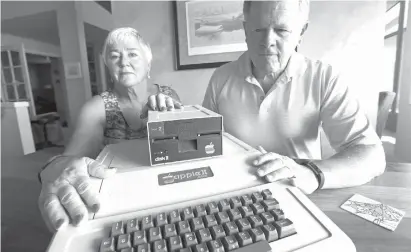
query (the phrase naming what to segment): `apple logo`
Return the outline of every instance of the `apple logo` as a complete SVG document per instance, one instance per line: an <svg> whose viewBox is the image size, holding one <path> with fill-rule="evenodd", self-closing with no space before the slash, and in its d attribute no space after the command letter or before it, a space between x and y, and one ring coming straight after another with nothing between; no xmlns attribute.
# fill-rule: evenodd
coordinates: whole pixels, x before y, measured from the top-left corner
<svg viewBox="0 0 411 252"><path fill-rule="evenodd" d="M174 176L173 176L170 174L167 175L169 176L165 176L164 175L163 180L165 184L172 183L174 182Z"/></svg>
<svg viewBox="0 0 411 252"><path fill-rule="evenodd" d="M215 151L214 145L211 141L210 144L209 144L205 146L205 150L206 154L213 154Z"/></svg>

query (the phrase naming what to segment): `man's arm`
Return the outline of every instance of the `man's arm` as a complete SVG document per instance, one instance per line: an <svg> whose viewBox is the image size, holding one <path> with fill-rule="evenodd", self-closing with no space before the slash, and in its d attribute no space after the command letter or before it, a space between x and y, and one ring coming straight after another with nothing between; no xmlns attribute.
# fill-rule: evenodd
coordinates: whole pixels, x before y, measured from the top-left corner
<svg viewBox="0 0 411 252"><path fill-rule="evenodd" d="M324 174L325 179L323 188L337 188L361 185L380 175L384 172L386 164L384 151L380 140L365 115L360 108L359 102L352 97L346 84L340 78L336 77L330 79L324 88L322 103L320 114L324 130L332 146L338 153L327 159L314 161Z"/></svg>
<svg viewBox="0 0 411 252"><path fill-rule="evenodd" d="M96 158L103 145L105 116L104 102L100 96L95 96L84 105L79 115L75 129L70 141L63 154L69 156L85 157Z"/></svg>

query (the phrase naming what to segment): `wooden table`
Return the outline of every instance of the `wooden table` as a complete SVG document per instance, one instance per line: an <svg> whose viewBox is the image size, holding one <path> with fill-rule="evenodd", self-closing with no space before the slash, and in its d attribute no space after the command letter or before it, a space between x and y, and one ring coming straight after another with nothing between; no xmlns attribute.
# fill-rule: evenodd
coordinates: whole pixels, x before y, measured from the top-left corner
<svg viewBox="0 0 411 252"><path fill-rule="evenodd" d="M385 173L366 184L362 186L350 188L330 190L322 190L309 196L310 199L322 210L351 238L359 252L372 251L390 252L403 251L411 252L411 164L387 163L387 167ZM394 232L381 227L354 215L340 208L341 205L354 194L359 194L407 212L404 217Z"/></svg>

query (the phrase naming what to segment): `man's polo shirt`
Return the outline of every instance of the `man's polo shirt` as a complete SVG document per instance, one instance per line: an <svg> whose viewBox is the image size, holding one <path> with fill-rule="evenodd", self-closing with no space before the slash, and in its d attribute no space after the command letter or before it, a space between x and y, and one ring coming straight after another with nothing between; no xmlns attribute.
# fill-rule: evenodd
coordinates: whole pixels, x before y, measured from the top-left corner
<svg viewBox="0 0 411 252"><path fill-rule="evenodd" d="M266 94L257 80L253 75L251 69L251 61L246 51L239 59L224 65L216 70L212 76L203 101L203 106L222 115L225 131L254 147L261 145L268 151L295 158L321 159L320 129L321 125L331 145L337 152L349 146L357 144L382 144L364 113L360 110L360 106L357 100L353 98L348 89L347 84L340 80L332 67L319 61L310 60L297 52L292 56L285 70Z"/></svg>

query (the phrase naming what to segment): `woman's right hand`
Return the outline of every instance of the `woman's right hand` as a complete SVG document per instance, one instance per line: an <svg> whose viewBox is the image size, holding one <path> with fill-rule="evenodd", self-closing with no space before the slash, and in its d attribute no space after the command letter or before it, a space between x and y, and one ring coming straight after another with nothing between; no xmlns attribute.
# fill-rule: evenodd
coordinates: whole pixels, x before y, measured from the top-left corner
<svg viewBox="0 0 411 252"><path fill-rule="evenodd" d="M105 166L90 158L86 157L81 158L68 156L63 156L57 158L42 171L40 175L42 184L42 187L38 202L42 216L45 221L48 228L54 232L71 223L77 226L88 220L88 211L97 212L100 207L100 202L98 196L98 191L93 188L90 180L90 176L103 179L115 175L116 169L109 169Z"/></svg>

